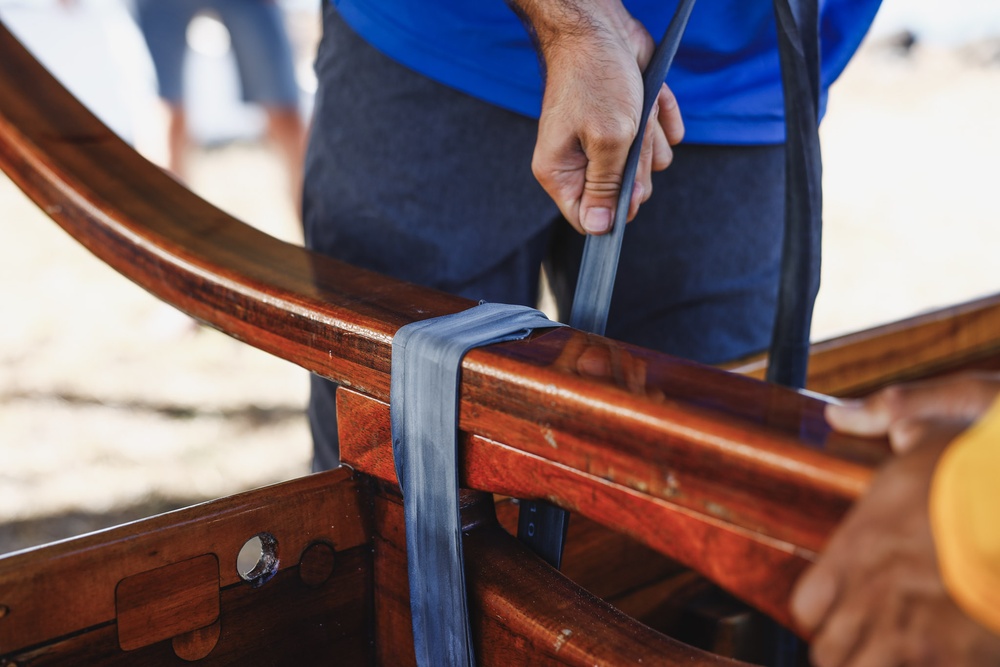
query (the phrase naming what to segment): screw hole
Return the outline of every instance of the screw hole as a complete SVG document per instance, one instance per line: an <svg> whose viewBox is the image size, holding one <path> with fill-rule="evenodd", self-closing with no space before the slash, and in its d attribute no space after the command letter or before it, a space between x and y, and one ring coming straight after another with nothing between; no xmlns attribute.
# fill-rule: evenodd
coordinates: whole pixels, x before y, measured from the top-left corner
<svg viewBox="0 0 1000 667"><path fill-rule="evenodd" d="M277 555L277 541L273 536L267 533L260 533L247 540L238 553L236 565L239 576L255 588L265 584L277 571L279 562Z"/></svg>

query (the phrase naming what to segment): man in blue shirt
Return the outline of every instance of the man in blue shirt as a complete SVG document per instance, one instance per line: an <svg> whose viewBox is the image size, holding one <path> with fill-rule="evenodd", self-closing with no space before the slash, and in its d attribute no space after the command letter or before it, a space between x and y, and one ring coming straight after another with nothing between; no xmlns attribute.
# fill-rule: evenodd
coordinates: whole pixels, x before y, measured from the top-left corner
<svg viewBox="0 0 1000 667"><path fill-rule="evenodd" d="M676 0L530 0L439 0L340 0L326 4L317 71L320 84L307 163L303 214L308 246L354 264L475 299L534 305L542 264L562 315L568 314L585 233L604 234L610 226L627 150L637 130L642 93L641 72L676 8ZM713 364L764 349L770 340L778 282L784 201L783 108L774 14L770 0L700 0L644 136L645 149L630 208L631 224L625 238L607 331L611 337ZM847 63L873 19L880 0L828 0L822 4L823 93ZM336 464L337 457L333 395L331 385L315 377L310 407L318 470Z"/></svg>

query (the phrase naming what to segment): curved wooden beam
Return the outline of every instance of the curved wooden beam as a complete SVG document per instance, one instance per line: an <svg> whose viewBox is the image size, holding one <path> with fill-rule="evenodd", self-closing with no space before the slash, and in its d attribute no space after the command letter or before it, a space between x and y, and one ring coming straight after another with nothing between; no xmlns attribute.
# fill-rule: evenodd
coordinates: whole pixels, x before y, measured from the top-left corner
<svg viewBox="0 0 1000 667"><path fill-rule="evenodd" d="M863 491L886 445L832 435L822 419L822 402L816 398L581 332L558 330L524 341L473 351L463 364L460 426L473 439L465 446L462 474L469 485L485 490L545 497L612 527L621 527L704 573L785 622L788 584L822 543L852 501ZM56 221L100 258L158 297L226 333L351 388L369 406L388 399L391 337L402 324L463 309L469 301L362 271L268 237L202 201L138 155L91 116L36 63L4 29L0 32L0 166ZM370 440L344 454L364 471L378 474L388 440Z"/></svg>
<svg viewBox="0 0 1000 667"><path fill-rule="evenodd" d="M746 664L691 648L646 627L579 587L541 560L497 524L491 495L469 492L463 500L463 546L466 556L466 575L470 594L478 604L470 619L479 663L501 667L556 665L587 667L594 665L691 665L701 667L736 666ZM378 662L388 665L409 665L415 662L409 612L405 538L402 500L397 488L376 490L374 531L379 537L375 545L375 586L384 585L395 594L382 597L382 623L376 630L375 644L383 649Z"/></svg>
<svg viewBox="0 0 1000 667"><path fill-rule="evenodd" d="M414 665L409 611L403 512L398 494L377 493L370 481L341 468L218 500L47 546L0 558L0 659L3 664L177 665L181 656L204 665L261 664L327 665L335 655L340 664ZM646 627L575 585L535 556L497 525L490 497L479 494L463 512L472 618L479 663L484 666L630 664L720 667L743 664L688 647ZM256 586L241 579L236 558L247 538L267 531L275 546L274 574Z"/></svg>
<svg viewBox="0 0 1000 667"><path fill-rule="evenodd" d="M964 367L1000 368L1000 293L925 313L907 319L814 344L811 351L807 387L813 391L836 396L856 396L865 394L885 385L957 370ZM766 374L767 360L763 355L725 365L727 370L761 379Z"/></svg>

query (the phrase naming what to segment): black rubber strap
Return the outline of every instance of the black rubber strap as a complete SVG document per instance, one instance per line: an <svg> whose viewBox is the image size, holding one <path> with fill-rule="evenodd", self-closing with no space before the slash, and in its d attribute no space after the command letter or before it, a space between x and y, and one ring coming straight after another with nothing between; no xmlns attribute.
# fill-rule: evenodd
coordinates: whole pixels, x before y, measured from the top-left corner
<svg viewBox="0 0 1000 667"><path fill-rule="evenodd" d="M404 496L411 605L417 664L473 666L475 661L467 611L457 490L457 415L460 363L466 351L480 345L524 337L535 327L558 326L533 309L487 304L456 315L415 323L400 329L393 341L393 368L391 394L393 443L397 473ZM769 379L790 384L804 380L812 305L818 287L820 198L820 162L817 129L818 91L818 41L805 45L813 36L810 26L805 42L798 25L816 26L816 0L804 0L794 13L788 0L775 0L788 130L788 185L781 288ZM630 151L613 229L607 236L588 238L572 318L574 326L603 334L645 124L695 1L683 0L646 73L644 109L638 137ZM533 529L528 543L543 543L550 552L542 556L558 565L566 524L566 513L541 503L524 503L521 525ZM539 518L548 514L559 517L554 526Z"/></svg>
<svg viewBox="0 0 1000 667"><path fill-rule="evenodd" d="M773 0L778 34L786 123L786 181L785 218L778 302L769 354L768 381L798 388L805 385L813 308L819 287L821 245L822 169L818 130L820 82L819 12L817 0ZM678 47L695 1L682 0L644 75L644 105L638 134L629 152L612 230L607 235L587 237L570 320L571 327L604 335L631 195L636 175L642 139L649 114ZM568 512L539 501L523 501L519 518L518 537L555 567L559 567L568 523Z"/></svg>
<svg viewBox="0 0 1000 667"><path fill-rule="evenodd" d="M807 376L812 315L820 281L822 216L822 165L818 131L821 82L818 0L774 0L782 78L786 125L786 186L784 231L778 305L769 352L767 381L796 388L804 388ZM780 627L777 636L777 650L772 663L777 667L798 667L805 652L802 642L789 630Z"/></svg>
<svg viewBox="0 0 1000 667"><path fill-rule="evenodd" d="M637 134L628 153L612 228L609 233L599 236L587 235L570 318L570 327L602 335L605 331L633 187L637 173L643 138L649 117L677 51L694 5L695 0L682 0L644 72L644 100ZM555 568L560 568L563 546L568 525L568 512L545 502L523 499L519 515L518 538Z"/></svg>
<svg viewBox="0 0 1000 667"><path fill-rule="evenodd" d="M785 219L778 303L769 355L767 381L796 388L804 387L807 375L812 315L820 280L822 218L822 166L818 131L820 84L819 16L817 0L774 0L783 88L786 124L786 178Z"/></svg>

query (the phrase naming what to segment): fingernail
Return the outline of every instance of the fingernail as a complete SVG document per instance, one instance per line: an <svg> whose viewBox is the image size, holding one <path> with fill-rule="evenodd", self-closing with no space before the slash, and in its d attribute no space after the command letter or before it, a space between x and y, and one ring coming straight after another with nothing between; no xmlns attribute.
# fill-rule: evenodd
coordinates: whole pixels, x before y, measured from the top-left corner
<svg viewBox="0 0 1000 667"><path fill-rule="evenodd" d="M810 570L800 579L792 593L790 601L790 609L795 620L802 629L812 631L816 628L827 614L836 597L837 587L837 582L833 575L824 570L814 568Z"/></svg>
<svg viewBox="0 0 1000 667"><path fill-rule="evenodd" d="M832 405L826 406L825 417L828 424L836 431L852 435L864 437L881 437L887 435L895 419L884 403L877 400L864 400L859 402L850 401L843 405Z"/></svg>
<svg viewBox="0 0 1000 667"><path fill-rule="evenodd" d="M836 418L843 416L850 416L861 411L864 405L862 401L848 399L829 403L824 408L824 412L828 419L831 414Z"/></svg>
<svg viewBox="0 0 1000 667"><path fill-rule="evenodd" d="M595 207L587 210L583 219L582 224L585 231L592 234L600 234L608 231L611 225L611 209L602 207Z"/></svg>

